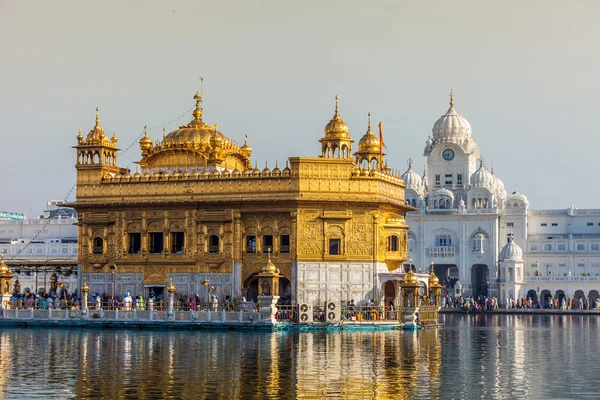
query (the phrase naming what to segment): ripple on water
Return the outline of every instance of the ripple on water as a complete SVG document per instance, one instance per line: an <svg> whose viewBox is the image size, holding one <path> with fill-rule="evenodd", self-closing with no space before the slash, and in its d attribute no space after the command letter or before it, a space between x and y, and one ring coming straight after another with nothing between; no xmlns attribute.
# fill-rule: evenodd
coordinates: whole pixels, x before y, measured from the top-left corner
<svg viewBox="0 0 600 400"><path fill-rule="evenodd" d="M55 329L3 329L0 333L0 398L112 398L323 398L461 398L596 398L600 389L595 373L597 361L594 353L600 342L597 316L533 316L529 315L493 316L442 315L445 328L410 332L395 331L291 332L264 333L252 332L75 330Z"/></svg>

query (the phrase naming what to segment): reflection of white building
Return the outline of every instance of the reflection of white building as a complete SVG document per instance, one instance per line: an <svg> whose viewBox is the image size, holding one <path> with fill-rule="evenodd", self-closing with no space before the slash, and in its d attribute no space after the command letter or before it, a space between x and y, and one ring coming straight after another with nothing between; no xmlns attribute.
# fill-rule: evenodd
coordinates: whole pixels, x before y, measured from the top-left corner
<svg viewBox="0 0 600 400"><path fill-rule="evenodd" d="M0 250L4 255L12 270L14 277L13 283L18 277L22 293L27 287L32 291L48 286L52 272L42 273L42 266L39 273L31 272L31 268L19 268L19 262L31 266L33 262L42 265L46 262L51 264L63 261L77 264L77 220L73 209L57 207L53 202L48 202L48 209L40 219L32 220L0 220ZM77 274L67 272L58 277L59 281L66 283L72 289L77 287Z"/></svg>
<svg viewBox="0 0 600 400"><path fill-rule="evenodd" d="M502 249L508 242L509 236L514 235L514 244L523 246L522 265L522 283L512 287L513 291L519 286L519 293L535 290L537 296L544 294L590 297L596 296L600 287L600 210L579 210L572 207L565 210L531 210L526 196L517 190L511 193L507 192L502 181L494 174L494 168L489 171L473 138L470 123L456 111L451 94L450 109L436 121L432 130L433 136L427 139L424 154L427 158L427 167L422 176L415 171L410 160L408 170L403 174L406 202L420 208L420 212L412 212L407 215L407 222L411 228L409 235L409 252L414 264L424 266L433 261L436 265L436 272L443 283L447 278L453 282L460 280L464 294L506 297L506 293L500 291L508 277L501 273Z"/></svg>

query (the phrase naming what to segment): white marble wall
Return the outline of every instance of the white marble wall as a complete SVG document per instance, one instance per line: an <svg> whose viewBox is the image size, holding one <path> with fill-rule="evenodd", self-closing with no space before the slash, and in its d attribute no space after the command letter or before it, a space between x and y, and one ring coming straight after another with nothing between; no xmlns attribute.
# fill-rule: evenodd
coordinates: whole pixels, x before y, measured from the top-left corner
<svg viewBox="0 0 600 400"><path fill-rule="evenodd" d="M295 281L293 290L296 295L295 300L297 304L305 303L316 305L323 304L327 301L349 301L353 299L358 304L371 297L377 297L373 290L374 278L377 268L376 263L326 262L300 262L293 265Z"/></svg>
<svg viewBox="0 0 600 400"><path fill-rule="evenodd" d="M227 296L233 296L234 290L234 274L228 273L203 273L199 274L189 273L184 274L169 274L168 277L173 277L173 283L176 289L176 296L188 296L197 294L203 302L208 299L208 291L210 287L216 287L215 291L211 293L217 296L219 302L223 302ZM200 283L204 280L209 280L209 285L205 286Z"/></svg>
<svg viewBox="0 0 600 400"><path fill-rule="evenodd" d="M101 295L105 293L112 296L113 290L113 278L114 280L114 294L117 296L122 297L125 292L130 292L132 296L144 295L143 288L143 274L141 273L115 274L105 273L88 273L83 274L82 278L87 278L87 282L90 289L89 292L92 295L97 293Z"/></svg>

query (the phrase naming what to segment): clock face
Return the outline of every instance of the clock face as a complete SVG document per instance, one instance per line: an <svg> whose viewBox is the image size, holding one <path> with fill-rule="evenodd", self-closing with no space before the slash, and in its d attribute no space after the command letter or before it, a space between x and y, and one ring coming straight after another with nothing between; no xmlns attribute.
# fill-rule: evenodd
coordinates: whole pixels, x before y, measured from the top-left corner
<svg viewBox="0 0 600 400"><path fill-rule="evenodd" d="M448 161L452 160L454 157L454 151L451 149L445 149L442 154L443 158Z"/></svg>

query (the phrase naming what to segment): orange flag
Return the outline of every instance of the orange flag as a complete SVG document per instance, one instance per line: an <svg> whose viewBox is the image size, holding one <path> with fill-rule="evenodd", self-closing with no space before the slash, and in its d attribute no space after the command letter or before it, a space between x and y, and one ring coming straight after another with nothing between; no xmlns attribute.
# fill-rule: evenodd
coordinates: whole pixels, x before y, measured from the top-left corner
<svg viewBox="0 0 600 400"><path fill-rule="evenodd" d="M378 125L379 127L379 129L380 143L382 147L388 147L385 144L383 137L382 130L382 122L380 121Z"/></svg>

